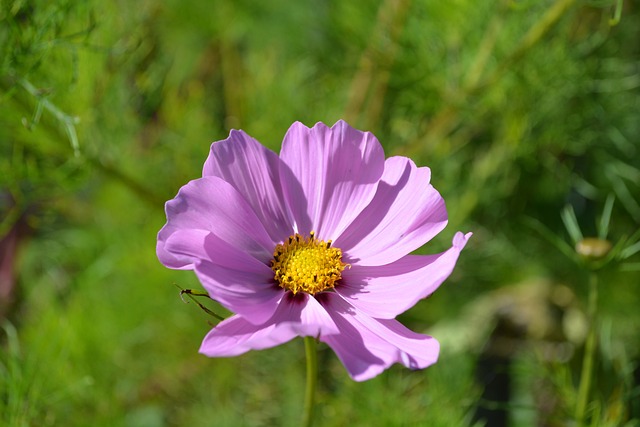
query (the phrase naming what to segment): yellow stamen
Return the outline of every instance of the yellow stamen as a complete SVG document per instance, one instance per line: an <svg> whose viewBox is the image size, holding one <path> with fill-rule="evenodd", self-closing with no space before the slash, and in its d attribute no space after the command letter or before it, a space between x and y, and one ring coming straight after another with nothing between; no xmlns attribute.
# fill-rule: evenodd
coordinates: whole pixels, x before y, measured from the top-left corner
<svg viewBox="0 0 640 427"><path fill-rule="evenodd" d="M315 238L315 233L311 232L309 237L305 238L297 233L283 243L276 246L271 263L271 267L275 274L275 281L283 288L289 290L294 294L302 292L313 294L333 288L337 281L341 279L341 273L348 264L342 263L342 251L337 248L331 247L331 241L320 241Z"/></svg>

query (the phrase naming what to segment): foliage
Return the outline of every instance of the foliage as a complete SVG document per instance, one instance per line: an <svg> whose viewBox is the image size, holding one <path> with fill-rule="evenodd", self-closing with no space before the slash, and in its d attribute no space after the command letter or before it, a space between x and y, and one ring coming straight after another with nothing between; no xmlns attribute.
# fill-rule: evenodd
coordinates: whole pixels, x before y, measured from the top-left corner
<svg viewBox="0 0 640 427"><path fill-rule="evenodd" d="M587 310L587 267L556 248L559 241L571 242L561 212L570 205L585 237L596 236L598 220L611 198L607 237L625 254L598 270L600 337L589 418L593 425L639 425L638 257L632 236L640 223L640 157L638 153L640 86L640 4L636 1L457 1L393 0L287 2L216 1L100 2L93 0L2 0L0 8L0 238L26 223L15 262L17 299L3 324L0 345L0 424L12 426L67 426L296 425L301 412L304 369L302 341L232 359L206 359L196 352L212 318L179 300L177 287L199 289L193 276L163 269L154 256L155 235L164 222L163 204L183 183L198 176L211 141L226 138L229 128L241 128L275 150L292 121L334 123L338 118L375 133L389 155L402 154L432 168L432 181L446 199L451 221L443 236L422 251L433 252L448 244L454 230L475 231L453 276L436 294L410 311L404 320L416 329L440 331L444 349L439 363L426 371L412 373L394 369L363 385L351 382L331 351L320 350L321 379L317 425L468 425L483 388L474 380L474 365L493 330L496 298L515 284L544 277L556 285L565 284L575 296L570 312ZM533 390L540 380L555 398L554 422L562 425L573 416L584 336L566 340L574 356L550 361L542 350L548 338L527 332L514 356L515 398L507 409L513 422L532 425L542 409ZM485 323L473 322L469 309L486 313ZM576 317L566 318L571 330L585 327ZM621 10L619 22L610 21Z"/></svg>

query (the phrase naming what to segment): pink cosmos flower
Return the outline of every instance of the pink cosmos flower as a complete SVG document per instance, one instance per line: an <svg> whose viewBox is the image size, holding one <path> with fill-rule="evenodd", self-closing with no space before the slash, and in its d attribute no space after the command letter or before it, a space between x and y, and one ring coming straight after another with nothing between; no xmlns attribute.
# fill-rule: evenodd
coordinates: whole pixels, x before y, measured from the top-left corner
<svg viewBox="0 0 640 427"><path fill-rule="evenodd" d="M228 139L213 143L201 178L188 182L166 206L167 223L158 234L157 256L168 268L193 270L211 297L236 314L215 326L204 339L199 352L211 357L233 356L282 344L298 336L315 336L334 350L354 380L361 381L374 377L396 362L413 369L424 368L436 362L440 346L434 338L410 331L394 318L431 293L451 274L459 254L472 234L456 233L451 249L436 255L408 255L439 233L448 223L444 200L430 184L430 169L417 166L406 157L385 158L381 145L372 134L354 129L342 120L330 128L320 122L311 129L296 121L285 135L279 156L242 131L232 130Z"/></svg>

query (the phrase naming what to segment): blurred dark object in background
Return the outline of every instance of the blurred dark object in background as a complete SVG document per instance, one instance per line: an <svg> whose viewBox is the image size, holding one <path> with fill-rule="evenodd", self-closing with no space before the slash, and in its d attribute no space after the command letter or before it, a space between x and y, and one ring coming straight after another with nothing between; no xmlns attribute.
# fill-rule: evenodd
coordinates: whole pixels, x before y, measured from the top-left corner
<svg viewBox="0 0 640 427"><path fill-rule="evenodd" d="M536 427L552 427L565 425L563 410L559 404L558 391L544 377L533 374L529 381L528 390L521 390L522 385L515 384L518 373L518 360L529 354L534 354L546 364L566 363L575 358L576 350L583 342L586 319L579 310L574 294L568 287L540 280L498 290L480 298L474 305L474 325L483 324L491 330L477 361L475 377L482 390L472 423L480 422L492 427L504 427L514 425L509 415L524 393L531 396L536 415Z"/></svg>
<svg viewBox="0 0 640 427"><path fill-rule="evenodd" d="M8 191L0 191L0 216L2 219L0 231L0 320L7 318L14 307L17 300L17 279L16 275L17 257L20 247L32 231L27 222L27 212L18 212L16 204L11 195Z"/></svg>

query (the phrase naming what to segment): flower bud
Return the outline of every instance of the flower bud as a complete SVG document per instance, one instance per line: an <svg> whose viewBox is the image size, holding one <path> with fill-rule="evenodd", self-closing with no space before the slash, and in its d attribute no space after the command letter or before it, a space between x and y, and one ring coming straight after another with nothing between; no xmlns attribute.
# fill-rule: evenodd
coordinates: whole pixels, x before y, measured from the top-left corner
<svg viewBox="0 0 640 427"><path fill-rule="evenodd" d="M612 244L608 240L590 237L588 237L581 240L576 244L575 249L577 253L586 258L595 260L600 259L607 255L612 248Z"/></svg>

